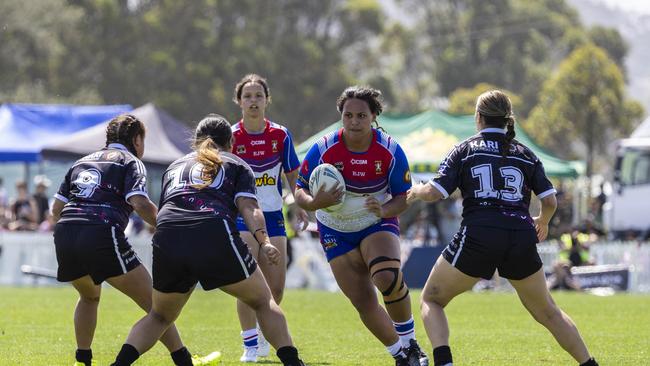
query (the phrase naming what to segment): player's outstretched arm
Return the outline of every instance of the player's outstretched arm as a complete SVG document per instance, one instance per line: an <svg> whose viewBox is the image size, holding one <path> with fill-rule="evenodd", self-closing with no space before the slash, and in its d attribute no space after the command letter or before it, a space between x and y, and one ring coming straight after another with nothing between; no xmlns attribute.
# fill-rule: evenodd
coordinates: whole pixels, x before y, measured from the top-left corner
<svg viewBox="0 0 650 366"><path fill-rule="evenodd" d="M436 187L429 183L419 183L414 185L407 193L406 203L410 205L418 200L422 200L426 202L435 202L445 197Z"/></svg>

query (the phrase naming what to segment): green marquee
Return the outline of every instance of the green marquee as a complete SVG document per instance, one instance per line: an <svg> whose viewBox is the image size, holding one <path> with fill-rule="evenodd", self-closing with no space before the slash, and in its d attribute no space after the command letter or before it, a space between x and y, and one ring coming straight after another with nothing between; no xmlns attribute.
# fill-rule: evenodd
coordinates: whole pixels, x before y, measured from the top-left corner
<svg viewBox="0 0 650 366"><path fill-rule="evenodd" d="M411 166L412 173L435 173L441 160L453 146L476 133L476 128L473 116L454 116L438 111L427 111L420 114L409 116L397 116L383 115L379 117L379 125L397 141L404 150ZM552 177L577 177L581 167L581 163L563 160L552 155L536 144L521 129L516 128L516 139L528 146L542 160L547 174ZM318 132L297 147L297 152L301 160L305 156L309 148L321 137L325 134L340 128L341 124L339 121Z"/></svg>

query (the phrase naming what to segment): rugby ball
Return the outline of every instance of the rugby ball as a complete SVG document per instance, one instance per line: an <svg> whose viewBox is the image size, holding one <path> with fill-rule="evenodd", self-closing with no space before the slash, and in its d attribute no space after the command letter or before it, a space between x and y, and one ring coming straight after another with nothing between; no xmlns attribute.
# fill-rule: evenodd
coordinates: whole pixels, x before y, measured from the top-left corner
<svg viewBox="0 0 650 366"><path fill-rule="evenodd" d="M332 164L324 163L317 166L311 173L309 181L309 189L313 196L322 186L324 190L330 189L338 183L343 189L343 197L340 203L323 209L325 212L334 212L341 208L345 199L345 182L341 173Z"/></svg>

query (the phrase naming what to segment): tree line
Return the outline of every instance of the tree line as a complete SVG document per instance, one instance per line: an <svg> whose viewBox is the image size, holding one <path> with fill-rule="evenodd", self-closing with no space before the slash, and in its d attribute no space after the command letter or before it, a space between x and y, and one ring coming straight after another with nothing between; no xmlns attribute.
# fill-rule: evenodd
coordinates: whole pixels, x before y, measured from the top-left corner
<svg viewBox="0 0 650 366"><path fill-rule="evenodd" d="M290 128L299 142L338 118L334 100L346 86L360 82L383 90L391 114L417 113L437 105L433 102L448 99L450 113L473 113L474 98L486 88L498 87L511 92L521 126L541 144L565 158L584 158L590 163L605 153L607 140L627 135L644 114L642 106L625 95L625 57L628 47L616 29L582 26L576 11L563 0L439 0L392 0L393 7L377 0L333 0L313 1L291 0L195 0L191 1L155 0L29 0L0 2L0 102L128 103L137 106L151 101L185 122L196 121L209 112L219 112L233 120L239 117L238 107L231 101L234 84L244 75L253 71L269 78L273 102L268 115Z"/></svg>

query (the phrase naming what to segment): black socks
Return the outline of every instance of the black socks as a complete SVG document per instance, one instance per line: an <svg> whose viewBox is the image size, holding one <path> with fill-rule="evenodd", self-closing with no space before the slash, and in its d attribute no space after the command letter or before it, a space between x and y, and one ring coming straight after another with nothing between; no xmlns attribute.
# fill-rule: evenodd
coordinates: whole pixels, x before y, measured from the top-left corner
<svg viewBox="0 0 650 366"><path fill-rule="evenodd" d="M579 365L582 366L599 366L597 362L596 362L594 358L591 358L585 362Z"/></svg>
<svg viewBox="0 0 650 366"><path fill-rule="evenodd" d="M298 366L303 365L302 361L298 357L298 352L296 348L292 346L284 346L277 350L276 354L285 366Z"/></svg>
<svg viewBox="0 0 650 366"><path fill-rule="evenodd" d="M440 347L436 347L433 351L434 362L434 366L440 366L448 364L453 362L452 357L451 351L449 346L438 346Z"/></svg>
<svg viewBox="0 0 650 366"><path fill-rule="evenodd" d="M115 362L110 366L129 366L138 359L140 355L136 348L128 344L124 344L116 358Z"/></svg>
<svg viewBox="0 0 650 366"><path fill-rule="evenodd" d="M75 355L76 361L82 363L86 366L91 366L92 356L92 350L90 349L84 350L86 349L77 349Z"/></svg>
<svg viewBox="0 0 650 366"><path fill-rule="evenodd" d="M183 347L171 353L170 354L173 361L176 366L191 366L193 365L191 357L191 355L186 347Z"/></svg>

